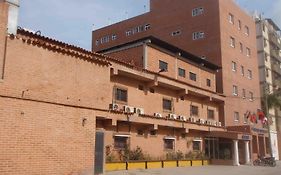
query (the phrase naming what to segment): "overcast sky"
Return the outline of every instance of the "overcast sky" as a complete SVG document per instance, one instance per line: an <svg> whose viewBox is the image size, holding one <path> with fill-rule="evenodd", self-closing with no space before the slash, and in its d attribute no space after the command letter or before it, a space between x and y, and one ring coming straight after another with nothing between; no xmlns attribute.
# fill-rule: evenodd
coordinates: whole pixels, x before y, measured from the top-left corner
<svg viewBox="0 0 281 175"><path fill-rule="evenodd" d="M20 6L19 26L30 29L34 31L40 30L43 36L47 36L87 49L91 49L91 32L93 28L96 29L106 25L120 21L143 13L149 11L149 0L20 0ZM256 9L266 17L271 18L281 27L281 0L236 0L242 8L252 12Z"/></svg>

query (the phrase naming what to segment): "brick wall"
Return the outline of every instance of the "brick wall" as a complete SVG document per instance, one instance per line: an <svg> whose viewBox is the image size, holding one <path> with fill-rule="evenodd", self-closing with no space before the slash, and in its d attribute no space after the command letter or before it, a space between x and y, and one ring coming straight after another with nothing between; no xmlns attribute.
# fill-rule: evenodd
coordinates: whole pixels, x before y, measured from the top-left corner
<svg viewBox="0 0 281 175"><path fill-rule="evenodd" d="M1 40L0 45L0 79L2 79L3 66L4 62L4 56L5 44L5 40L7 25L8 8L8 5L2 0L0 2L0 42Z"/></svg>

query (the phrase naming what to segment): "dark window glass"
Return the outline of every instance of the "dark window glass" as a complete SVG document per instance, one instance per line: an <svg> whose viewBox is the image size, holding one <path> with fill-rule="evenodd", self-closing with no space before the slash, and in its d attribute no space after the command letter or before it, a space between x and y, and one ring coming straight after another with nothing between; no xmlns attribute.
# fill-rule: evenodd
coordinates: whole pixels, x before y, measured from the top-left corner
<svg viewBox="0 0 281 175"><path fill-rule="evenodd" d="M168 71L168 63L165 62L160 60L159 63L159 70L166 71Z"/></svg>
<svg viewBox="0 0 281 175"><path fill-rule="evenodd" d="M125 137L114 137L114 148L117 149L125 149L127 145L127 139L129 138Z"/></svg>
<svg viewBox="0 0 281 175"><path fill-rule="evenodd" d="M193 151L200 151L200 147L201 143L200 141L193 141Z"/></svg>
<svg viewBox="0 0 281 175"><path fill-rule="evenodd" d="M208 79L206 81L207 86L210 87L211 87L211 81L212 80Z"/></svg>
<svg viewBox="0 0 281 175"><path fill-rule="evenodd" d="M172 101L167 99L163 99L163 109L165 110L172 111Z"/></svg>
<svg viewBox="0 0 281 175"><path fill-rule="evenodd" d="M164 139L164 147L165 149L169 149L173 150L174 148L174 140L172 139Z"/></svg>
<svg viewBox="0 0 281 175"><path fill-rule="evenodd" d="M192 116L198 116L198 107L196 106L191 105L191 107L190 111L191 109L190 114Z"/></svg>
<svg viewBox="0 0 281 175"><path fill-rule="evenodd" d="M196 81L196 74L191 72L190 71L189 76L190 80Z"/></svg>
<svg viewBox="0 0 281 175"><path fill-rule="evenodd" d="M127 90L116 88L116 100L118 101L127 102Z"/></svg>
<svg viewBox="0 0 281 175"><path fill-rule="evenodd" d="M186 75L185 74L185 70L181 68L179 68L178 71L178 75L181 77L185 77Z"/></svg>
<svg viewBox="0 0 281 175"><path fill-rule="evenodd" d="M140 129L138 130L137 131L137 135L142 135L140 136L144 135L144 131Z"/></svg>
<svg viewBox="0 0 281 175"><path fill-rule="evenodd" d="M214 110L208 110L208 119L214 119Z"/></svg>
<svg viewBox="0 0 281 175"><path fill-rule="evenodd" d="M150 133L150 135L154 136L157 135L157 131L155 130L151 130Z"/></svg>

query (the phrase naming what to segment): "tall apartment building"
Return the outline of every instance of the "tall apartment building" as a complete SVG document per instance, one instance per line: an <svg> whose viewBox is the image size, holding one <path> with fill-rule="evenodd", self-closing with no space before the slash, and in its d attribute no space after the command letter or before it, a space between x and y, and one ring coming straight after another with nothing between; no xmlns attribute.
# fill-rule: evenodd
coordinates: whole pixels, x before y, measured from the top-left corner
<svg viewBox="0 0 281 175"><path fill-rule="evenodd" d="M280 28L270 19L264 19L260 16L256 16L257 43L258 53L258 58L260 79L261 95L263 98L265 93L270 94L274 93L276 94L280 91L281 85L281 53L280 55L281 43ZM273 156L279 159L281 151L280 133L281 125L281 112L279 108L272 108L268 110L272 124L270 125L271 137L271 145L273 152ZM267 108L264 105L263 108ZM277 142L279 137L279 143Z"/></svg>
<svg viewBox="0 0 281 175"><path fill-rule="evenodd" d="M264 150L264 137L259 137L267 133L260 122L254 122L248 117L254 118L257 110L261 108L260 99L259 77L256 47L256 33L255 22L252 17L247 14L232 0L150 0L150 12L135 17L97 30L93 31L92 47L93 51L113 55L120 58L137 64L134 56L142 51L131 54L124 55L126 48L121 51L115 49L118 46L135 41L146 36L154 36L177 47L194 54L223 68L217 72L217 92L222 93L226 96L224 109L223 124L230 130L243 132L248 129L253 136L253 141L259 144L253 145L254 155L261 154L258 150Z"/></svg>

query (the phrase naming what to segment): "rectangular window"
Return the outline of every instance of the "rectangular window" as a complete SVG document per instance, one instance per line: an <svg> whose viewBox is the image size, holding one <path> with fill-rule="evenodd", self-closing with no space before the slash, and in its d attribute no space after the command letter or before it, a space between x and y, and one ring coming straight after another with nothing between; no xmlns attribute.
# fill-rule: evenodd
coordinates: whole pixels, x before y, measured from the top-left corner
<svg viewBox="0 0 281 175"><path fill-rule="evenodd" d="M133 31L129 30L127 31L126 32L126 36L129 36L133 33L131 32Z"/></svg>
<svg viewBox="0 0 281 175"><path fill-rule="evenodd" d="M208 119L214 119L214 110L212 110L208 109Z"/></svg>
<svg viewBox="0 0 281 175"><path fill-rule="evenodd" d="M178 69L178 75L181 77L186 77L185 69L179 68Z"/></svg>
<svg viewBox="0 0 281 175"><path fill-rule="evenodd" d="M254 97L253 92L249 92L249 100L252 101L254 100Z"/></svg>
<svg viewBox="0 0 281 175"><path fill-rule="evenodd" d="M209 87L211 87L211 80L209 79L206 80L206 85Z"/></svg>
<svg viewBox="0 0 281 175"><path fill-rule="evenodd" d="M118 101L123 102L127 102L127 90L119 88L115 88L115 100Z"/></svg>
<svg viewBox="0 0 281 175"><path fill-rule="evenodd" d="M96 46L100 45L99 44L99 40L96 40Z"/></svg>
<svg viewBox="0 0 281 175"><path fill-rule="evenodd" d="M101 38L100 42L101 44L106 43L110 41L110 36L105 36Z"/></svg>
<svg viewBox="0 0 281 175"><path fill-rule="evenodd" d="M252 71L250 70L248 70L248 79L252 79Z"/></svg>
<svg viewBox="0 0 281 175"><path fill-rule="evenodd" d="M163 107L163 110L166 111L172 111L172 100L168 99L163 99L163 105L162 103Z"/></svg>
<svg viewBox="0 0 281 175"><path fill-rule="evenodd" d="M241 66L241 72L242 76L245 76L244 66Z"/></svg>
<svg viewBox="0 0 281 175"><path fill-rule="evenodd" d="M117 35L115 34L112 35L112 40L116 40L117 39Z"/></svg>
<svg viewBox="0 0 281 175"><path fill-rule="evenodd" d="M229 14L229 22L232 24L234 24L234 15L230 13Z"/></svg>
<svg viewBox="0 0 281 175"><path fill-rule="evenodd" d="M247 124L248 123L248 119L246 114L244 114L244 124Z"/></svg>
<svg viewBox="0 0 281 175"><path fill-rule="evenodd" d="M204 37L204 32L194 32L192 36L193 40L203 39Z"/></svg>
<svg viewBox="0 0 281 175"><path fill-rule="evenodd" d="M197 106L195 106L191 105L190 108L190 115L193 116L198 116L199 112L199 110Z"/></svg>
<svg viewBox="0 0 281 175"><path fill-rule="evenodd" d="M240 53L243 53L243 45L240 41Z"/></svg>
<svg viewBox="0 0 281 175"><path fill-rule="evenodd" d="M246 54L249 58L251 54L251 52L249 48L246 48Z"/></svg>
<svg viewBox="0 0 281 175"><path fill-rule="evenodd" d="M163 61L159 60L159 70L162 71L168 71L168 63L167 63Z"/></svg>
<svg viewBox="0 0 281 175"><path fill-rule="evenodd" d="M241 23L240 19L239 21L238 19L238 30L241 30L241 25L242 27Z"/></svg>
<svg viewBox="0 0 281 175"><path fill-rule="evenodd" d="M115 136L114 139L114 148L117 149L125 149L128 145L128 137L123 137Z"/></svg>
<svg viewBox="0 0 281 175"><path fill-rule="evenodd" d="M233 85L233 94L234 96L238 96L238 87L235 85Z"/></svg>
<svg viewBox="0 0 281 175"><path fill-rule="evenodd" d="M234 121L237 121L235 122L239 121L239 113L238 112L234 112Z"/></svg>
<svg viewBox="0 0 281 175"><path fill-rule="evenodd" d="M246 90L244 89L242 89L242 96L245 100L246 96Z"/></svg>
<svg viewBox="0 0 281 175"><path fill-rule="evenodd" d="M145 23L144 28L145 31L150 29L151 27L151 25L150 24L146 24Z"/></svg>
<svg viewBox="0 0 281 175"><path fill-rule="evenodd" d="M236 62L232 61L232 71L235 72L237 71L237 66Z"/></svg>
<svg viewBox="0 0 281 175"><path fill-rule="evenodd" d="M197 77L195 73L189 72L189 79L195 81L197 80Z"/></svg>
<svg viewBox="0 0 281 175"><path fill-rule="evenodd" d="M178 30L171 33L172 36L177 36L181 34L181 32L182 31Z"/></svg>
<svg viewBox="0 0 281 175"><path fill-rule="evenodd" d="M245 26L245 33L248 37L250 33L249 28L248 26Z"/></svg>
<svg viewBox="0 0 281 175"><path fill-rule="evenodd" d="M192 11L192 16L194 17L195 16L202 15L204 11L204 8L202 7L197 7L199 8L194 8Z"/></svg>
<svg viewBox="0 0 281 175"><path fill-rule="evenodd" d="M231 37L230 38L230 46L234 48L235 48L235 38Z"/></svg>
<svg viewBox="0 0 281 175"><path fill-rule="evenodd" d="M169 150L174 150L174 144L175 140L173 139L164 139L164 149Z"/></svg>
<svg viewBox="0 0 281 175"><path fill-rule="evenodd" d="M201 143L201 141L193 141L193 151L200 151Z"/></svg>

